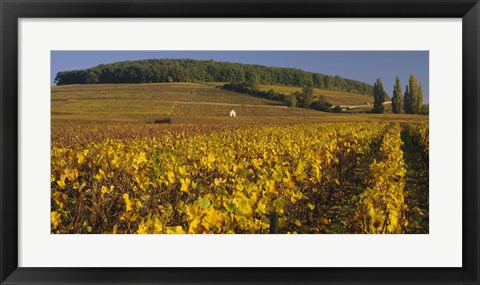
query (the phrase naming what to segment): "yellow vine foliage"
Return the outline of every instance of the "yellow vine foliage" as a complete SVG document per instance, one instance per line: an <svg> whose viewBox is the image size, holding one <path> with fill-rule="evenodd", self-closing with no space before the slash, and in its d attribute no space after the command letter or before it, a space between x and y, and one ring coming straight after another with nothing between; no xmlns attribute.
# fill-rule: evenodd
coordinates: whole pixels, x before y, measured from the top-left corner
<svg viewBox="0 0 480 285"><path fill-rule="evenodd" d="M400 134L400 129L399 125L394 125L384 134L382 143L380 147L380 159L373 162L370 166L370 177L368 183L369 187L360 195L359 208L356 218L364 233L403 233L403 229L408 223L406 218L407 206L404 199L405 197L404 190L406 169L401 148L403 144Z"/></svg>
<svg viewBox="0 0 480 285"><path fill-rule="evenodd" d="M306 125L272 126L189 134L183 132L165 133L158 137L121 138L73 142L68 144L60 142L54 143L51 150L52 233L135 233L142 234L177 233L269 233L271 213L277 212L279 229L285 233L310 232L309 224L327 224L317 211L326 198L340 191L345 191L348 171L355 168L363 155L371 150L373 143L381 139L389 125L382 123L326 123ZM362 216L365 232L400 232L404 218L403 186L405 173L401 158L399 131L397 126L394 132L389 131L383 136L382 159L371 166L372 179L371 186L362 196Z"/></svg>

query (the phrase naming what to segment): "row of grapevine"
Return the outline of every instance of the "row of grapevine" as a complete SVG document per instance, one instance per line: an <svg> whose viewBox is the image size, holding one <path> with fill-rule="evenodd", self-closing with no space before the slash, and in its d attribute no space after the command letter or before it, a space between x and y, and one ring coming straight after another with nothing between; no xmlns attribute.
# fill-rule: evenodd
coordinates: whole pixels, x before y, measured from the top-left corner
<svg viewBox="0 0 480 285"><path fill-rule="evenodd" d="M51 147L51 184L52 198L51 215L52 233L269 233L271 214L278 215L278 227L283 233L318 232L318 206L339 191L360 158L384 132L387 124L375 123L336 123L334 124L300 125L232 130L191 135L180 132L165 134L158 138L109 139L64 145L58 142Z"/></svg>
<svg viewBox="0 0 480 285"><path fill-rule="evenodd" d="M429 127L428 122L424 122L426 123L413 123L407 124L406 129L406 130L410 137L414 140L417 145L419 145L423 153L424 157L428 158L429 156Z"/></svg>
<svg viewBox="0 0 480 285"><path fill-rule="evenodd" d="M360 196L356 220L363 233L403 233L403 228L409 224L406 218L407 205L404 200L404 190L406 169L403 157L401 134L400 125L392 125L385 134L380 149L380 157L378 161L376 159L370 166L370 176L367 181L368 187Z"/></svg>

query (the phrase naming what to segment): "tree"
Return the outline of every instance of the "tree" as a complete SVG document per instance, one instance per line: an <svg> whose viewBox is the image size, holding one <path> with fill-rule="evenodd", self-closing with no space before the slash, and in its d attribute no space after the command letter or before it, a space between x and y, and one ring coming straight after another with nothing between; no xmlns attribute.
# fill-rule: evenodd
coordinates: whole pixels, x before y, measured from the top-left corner
<svg viewBox="0 0 480 285"><path fill-rule="evenodd" d="M331 89L329 90L333 89L334 85L334 78L330 76L325 76L324 79L324 85L326 89Z"/></svg>
<svg viewBox="0 0 480 285"><path fill-rule="evenodd" d="M334 86L336 90L344 90L345 88L345 80L339 76L337 75L335 75L334 80Z"/></svg>
<svg viewBox="0 0 480 285"><path fill-rule="evenodd" d="M297 103L297 99L295 94L292 94L286 98L287 105L290 107L296 107Z"/></svg>
<svg viewBox="0 0 480 285"><path fill-rule="evenodd" d="M316 110L320 111L329 112L331 111L332 104L327 101L325 97L326 96L320 95L322 96L319 96L318 100L313 102L310 104L310 108Z"/></svg>
<svg viewBox="0 0 480 285"><path fill-rule="evenodd" d="M421 114L426 115L430 114L429 113L429 105L427 104L423 104L421 108Z"/></svg>
<svg viewBox="0 0 480 285"><path fill-rule="evenodd" d="M373 113L383 113L384 111L383 103L385 102L386 94L384 90L381 78L377 78L377 80L374 84L374 104Z"/></svg>
<svg viewBox="0 0 480 285"><path fill-rule="evenodd" d="M323 75L322 75L318 73L314 73L313 76L313 82L314 86L318 88L322 88L322 89L324 88L324 84Z"/></svg>
<svg viewBox="0 0 480 285"><path fill-rule="evenodd" d="M312 88L313 91L314 82L313 81L313 74L310 72L305 72L303 73L304 77L303 81L301 85L303 86L307 86Z"/></svg>
<svg viewBox="0 0 480 285"><path fill-rule="evenodd" d="M247 69L245 73L245 80L246 82L251 84L255 86L259 84L260 83L260 79L258 75L255 70L256 69L251 68L249 69Z"/></svg>
<svg viewBox="0 0 480 285"><path fill-rule="evenodd" d="M412 113L411 107L412 101L411 94L409 90L409 86L407 85L406 84L406 88L404 96L404 107L405 113L410 114Z"/></svg>
<svg viewBox="0 0 480 285"><path fill-rule="evenodd" d="M93 72L89 72L86 77L85 82L85 83L90 84L95 84L99 82L99 79L97 74Z"/></svg>
<svg viewBox="0 0 480 285"><path fill-rule="evenodd" d="M276 98L276 94L274 90L275 89L270 88L272 89L270 89L266 92L267 94L267 98L270 99L274 99Z"/></svg>
<svg viewBox="0 0 480 285"><path fill-rule="evenodd" d="M292 86L301 87L307 85L311 85L318 88L337 89L362 94L372 94L373 90L372 85L338 76L334 77L318 73L314 73L294 68L282 68L257 65L222 62L210 60L175 59L144 59L146 60L127 61L108 64L102 64L87 69L79 70L62 71L58 72L54 81L57 85L74 84L85 84L89 73L95 73L98 79L98 83L134 83L157 82L248 82L254 85L261 84ZM88 82L96 82L92 75Z"/></svg>
<svg viewBox="0 0 480 285"><path fill-rule="evenodd" d="M402 91L402 86L400 82L400 77L397 76L395 80L395 85L393 86L393 90L392 105L393 113L397 114L401 114L400 113L403 108Z"/></svg>
<svg viewBox="0 0 480 285"><path fill-rule="evenodd" d="M401 88L401 84L399 76L396 77L396 82L394 86L392 101L392 103L393 113L397 114L401 113L401 111L403 107L402 92Z"/></svg>
<svg viewBox="0 0 480 285"><path fill-rule="evenodd" d="M307 96L313 96L313 86L309 84L305 86L302 89L302 93L306 95Z"/></svg>
<svg viewBox="0 0 480 285"><path fill-rule="evenodd" d="M422 112L423 98L424 97L423 92L423 88L421 84L419 86L414 74L411 74L409 80L409 85L407 90L405 94L404 103L404 108L406 113L409 114L419 114Z"/></svg>
<svg viewBox="0 0 480 285"><path fill-rule="evenodd" d="M304 108L309 108L312 102L313 96L313 88L311 85L307 85L302 88L302 92L295 92L294 94L296 97L298 106Z"/></svg>
<svg viewBox="0 0 480 285"><path fill-rule="evenodd" d="M422 113L422 109L424 98L423 88L421 83L420 82L418 93L418 100L416 101L418 110L418 113Z"/></svg>
<svg viewBox="0 0 480 285"><path fill-rule="evenodd" d="M421 105L419 105L419 90L417 81L413 73L410 76L409 82L410 100L411 98L410 105L411 114L419 114Z"/></svg>

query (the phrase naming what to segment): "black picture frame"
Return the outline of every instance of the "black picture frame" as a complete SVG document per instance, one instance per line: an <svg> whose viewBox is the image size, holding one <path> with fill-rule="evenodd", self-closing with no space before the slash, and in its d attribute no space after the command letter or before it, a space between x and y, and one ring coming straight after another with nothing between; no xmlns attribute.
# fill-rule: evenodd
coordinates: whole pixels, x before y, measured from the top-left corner
<svg viewBox="0 0 480 285"><path fill-rule="evenodd" d="M68 1L46 0L0 0L1 30L0 84L1 88L0 104L1 108L0 127L1 144L0 161L0 256L0 284L29 284L138 283L161 284L174 283L178 284L203 283L246 283L255 284L278 283L340 284L438 284L479 284L479 220L478 169L479 101L480 5L478 0L364 0L299 0L262 0L256 1L220 0L145 0L141 1L129 0L112 1L76 0ZM18 182L18 18L108 18L139 17L263 17L267 18L276 17L320 17L427 18L462 18L463 70L463 119L463 178L462 246L463 266L459 268L269 268L267 263L263 268L18 268L18 200L17 196Z"/></svg>

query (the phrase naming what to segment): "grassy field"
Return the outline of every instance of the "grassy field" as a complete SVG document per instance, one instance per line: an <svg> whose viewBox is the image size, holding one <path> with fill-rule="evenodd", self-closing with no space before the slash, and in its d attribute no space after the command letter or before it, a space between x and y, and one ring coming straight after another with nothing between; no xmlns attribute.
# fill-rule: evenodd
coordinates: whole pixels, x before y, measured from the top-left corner
<svg viewBox="0 0 480 285"><path fill-rule="evenodd" d="M314 88L314 96L318 98L321 95L325 96L326 99L333 105L362 105L366 103L373 104L373 96L352 93L340 91L336 91L328 90L324 89ZM301 87L278 86L270 85L260 85L259 89L263 91L267 91L271 89L277 92L288 95L297 91L301 91Z"/></svg>

